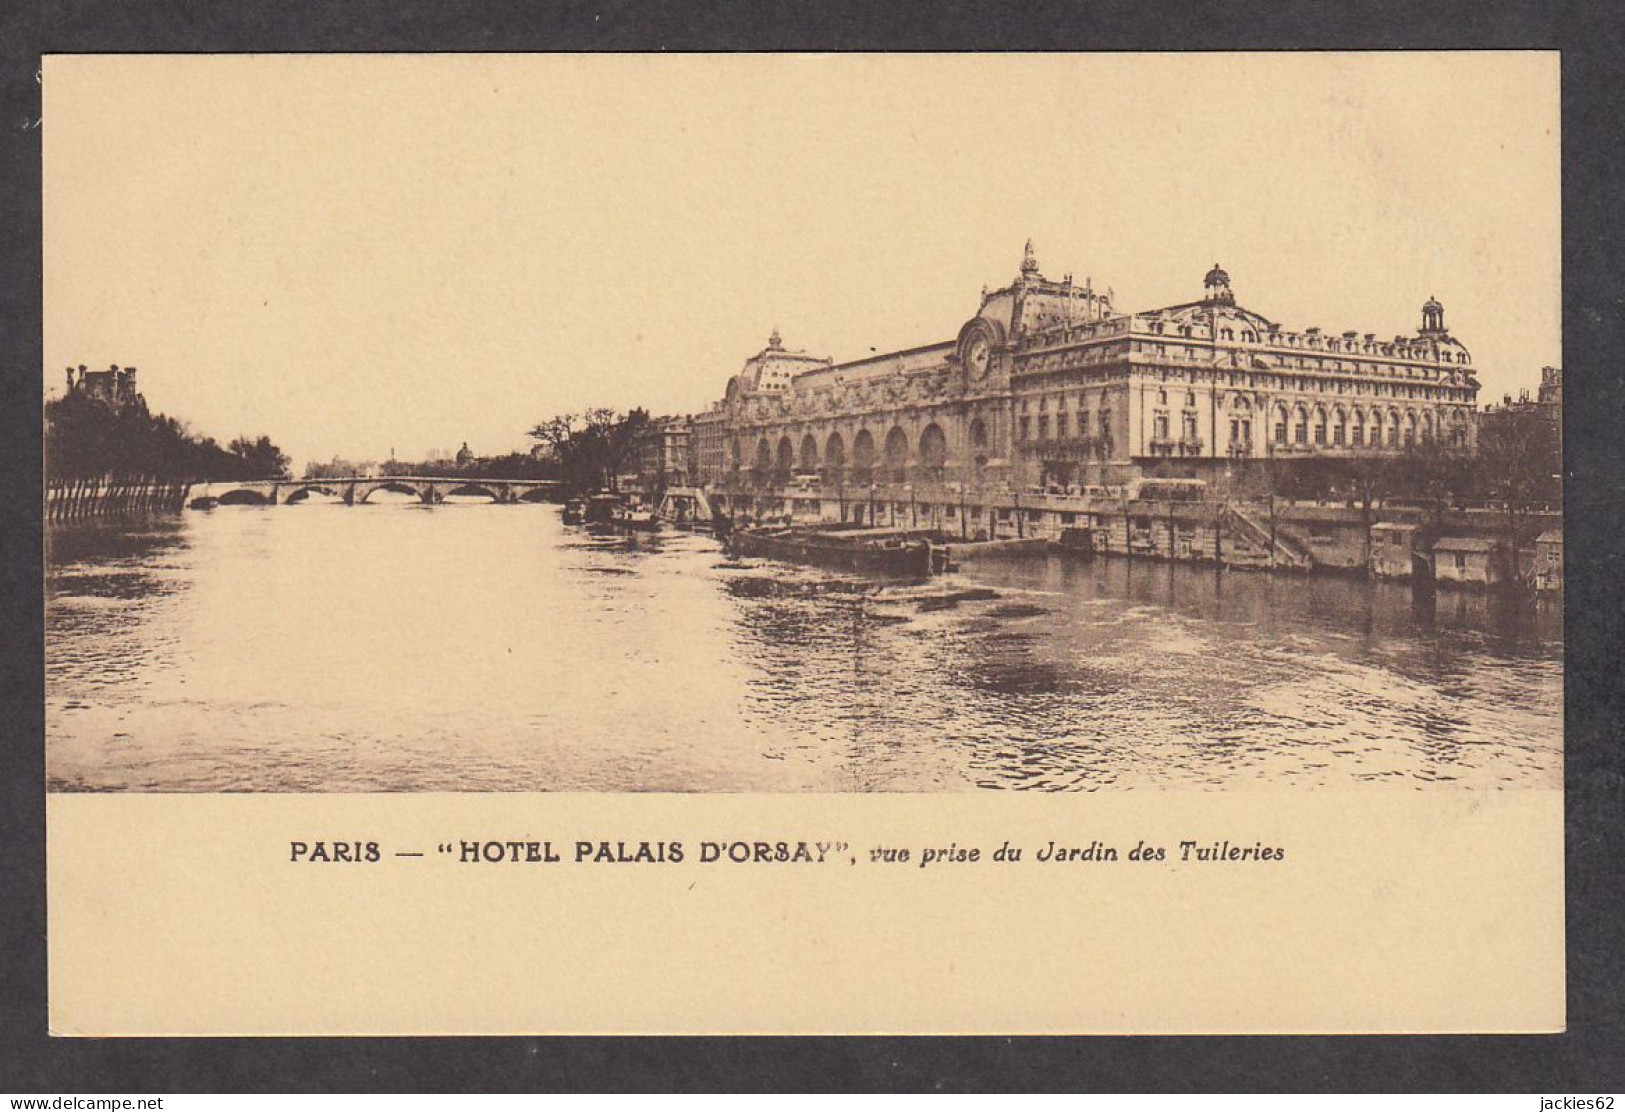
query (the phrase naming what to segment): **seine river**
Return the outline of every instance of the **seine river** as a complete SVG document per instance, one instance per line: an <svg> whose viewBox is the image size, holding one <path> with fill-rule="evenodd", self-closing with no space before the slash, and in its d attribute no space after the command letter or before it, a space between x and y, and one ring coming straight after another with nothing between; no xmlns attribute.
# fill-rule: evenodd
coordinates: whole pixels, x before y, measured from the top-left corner
<svg viewBox="0 0 1625 1112"><path fill-rule="evenodd" d="M47 592L47 768L52 789L151 791L885 791L1317 788L1555 787L1561 785L1562 631L1558 606L1443 593L1431 613L1413 610L1408 588L1332 578L1282 578L1155 563L1062 556L985 559L923 587L756 561L730 562L709 535L600 536L562 525L556 506L380 504L218 508L137 525L80 527L50 534ZM995 597L952 603L943 591L990 587Z"/></svg>

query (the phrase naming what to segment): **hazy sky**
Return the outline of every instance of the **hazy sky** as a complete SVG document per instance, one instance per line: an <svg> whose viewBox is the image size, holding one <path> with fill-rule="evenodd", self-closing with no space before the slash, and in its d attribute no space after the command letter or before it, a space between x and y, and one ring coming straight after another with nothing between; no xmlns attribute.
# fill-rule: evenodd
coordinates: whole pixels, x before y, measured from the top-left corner
<svg viewBox="0 0 1625 1112"><path fill-rule="evenodd" d="M148 402L219 438L266 432L297 459L412 457L465 442L482 454L521 448L538 419L597 403L678 413L702 409L777 324L789 345L842 359L950 338L976 309L981 286L1008 283L1031 236L1044 272L1114 287L1119 310L1145 309L1200 297L1202 275L1217 260L1229 271L1239 302L1289 327L1408 334L1431 293L1477 362L1484 403L1537 382L1540 365L1561 362L1558 59L1554 53L1371 55L596 56L56 57L45 64L45 388L60 391L66 364L136 364Z"/></svg>

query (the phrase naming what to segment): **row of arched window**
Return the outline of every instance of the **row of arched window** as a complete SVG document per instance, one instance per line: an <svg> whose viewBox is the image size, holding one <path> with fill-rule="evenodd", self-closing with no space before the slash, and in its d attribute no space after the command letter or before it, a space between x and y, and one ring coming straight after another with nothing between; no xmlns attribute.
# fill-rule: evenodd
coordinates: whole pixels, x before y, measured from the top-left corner
<svg viewBox="0 0 1625 1112"><path fill-rule="evenodd" d="M1373 409L1367 412L1358 407L1346 411L1339 405L1328 411L1325 406L1297 404L1290 409L1283 403L1276 403L1272 409L1272 440L1275 445L1351 447L1408 447L1441 435L1458 445L1466 443L1466 424L1464 419L1438 420L1431 411Z"/></svg>
<svg viewBox="0 0 1625 1112"><path fill-rule="evenodd" d="M908 435L900 426L893 426L886 434L878 452L874 433L865 427L852 438L849 457L846 439L840 432L831 432L821 445L812 433L803 434L798 446L789 435L780 436L775 446L767 436L759 438L755 446L752 469L760 475L818 471L839 472L849 467L861 472L870 472L878 465L894 472L901 472L910 466L911 447ZM917 454L916 463L928 473L940 471L948 463L948 445L946 435L940 426L932 422L922 430L914 447ZM987 448L987 431L984 422L979 418L972 421L968 431L972 451ZM731 447L734 466L744 466L741 443L736 439Z"/></svg>

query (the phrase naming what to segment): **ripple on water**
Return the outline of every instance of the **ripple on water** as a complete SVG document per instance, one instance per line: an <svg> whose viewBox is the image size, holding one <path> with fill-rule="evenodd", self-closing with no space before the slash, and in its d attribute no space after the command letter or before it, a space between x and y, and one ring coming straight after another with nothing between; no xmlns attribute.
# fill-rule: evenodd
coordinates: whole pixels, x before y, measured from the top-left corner
<svg viewBox="0 0 1625 1112"><path fill-rule="evenodd" d="M723 557L715 539L691 533L632 538L564 529L552 507L430 509L380 506L369 511L193 514L153 536L54 545L48 602L48 779L53 790L284 791L488 790L849 791L1224 789L1250 785L1447 789L1557 784L1561 776L1562 659L1537 622L1498 633L1491 610L1465 607L1422 629L1388 592L1300 583L1199 571L1040 559L996 561L924 585Z"/></svg>

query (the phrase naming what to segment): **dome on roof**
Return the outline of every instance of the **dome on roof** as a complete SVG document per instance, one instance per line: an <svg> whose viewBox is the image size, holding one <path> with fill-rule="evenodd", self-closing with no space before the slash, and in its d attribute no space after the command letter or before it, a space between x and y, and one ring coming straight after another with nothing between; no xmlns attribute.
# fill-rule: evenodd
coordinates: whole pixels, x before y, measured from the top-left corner
<svg viewBox="0 0 1625 1112"><path fill-rule="evenodd" d="M1446 333L1446 327L1444 321L1444 309L1441 303L1431 295L1422 308L1422 326L1419 334L1426 335L1442 335Z"/></svg>
<svg viewBox="0 0 1625 1112"><path fill-rule="evenodd" d="M1204 278L1204 285L1206 293L1206 299L1211 302L1234 303L1234 296L1230 287L1229 274L1216 263Z"/></svg>

